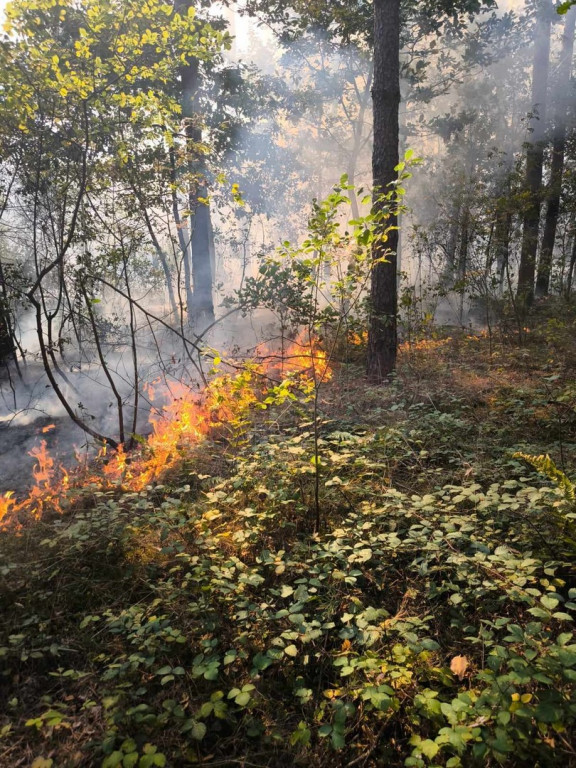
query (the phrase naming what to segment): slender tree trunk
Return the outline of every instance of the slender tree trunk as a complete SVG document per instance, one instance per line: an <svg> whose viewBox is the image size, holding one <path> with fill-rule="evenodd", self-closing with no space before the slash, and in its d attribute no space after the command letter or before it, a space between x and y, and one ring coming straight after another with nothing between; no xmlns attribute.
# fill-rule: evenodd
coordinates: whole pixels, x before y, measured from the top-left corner
<svg viewBox="0 0 576 768"><path fill-rule="evenodd" d="M458 246L458 238L460 229L461 209L463 207L460 200L452 206L452 215L450 215L448 236L445 249L443 249L445 254L445 262L441 277L441 281L444 286L452 286L456 270L456 258Z"/></svg>
<svg viewBox="0 0 576 768"><path fill-rule="evenodd" d="M194 288L193 295L192 316L193 322L197 325L208 325L214 321L214 309L212 291L211 224L209 202L199 202L199 198L206 199L208 194L207 187L201 183L191 195L191 236L192 258L192 271Z"/></svg>
<svg viewBox="0 0 576 768"><path fill-rule="evenodd" d="M174 318L177 316L178 310L174 291L173 280L170 268L167 254L160 244L153 225L147 206L147 202L141 192L140 185L140 180L136 173L130 180L133 193L138 201L143 218L151 240L164 273L171 311Z"/></svg>
<svg viewBox="0 0 576 768"><path fill-rule="evenodd" d="M185 222L181 218L177 191L178 175L178 171L176 153L172 146L169 151L172 187L171 194L172 212L175 224L179 246L182 258L186 299L187 306L186 309L189 316L190 314L193 302L192 281L190 250L190 245Z"/></svg>
<svg viewBox="0 0 576 768"><path fill-rule="evenodd" d="M510 238L512 227L512 214L507 208L507 197L500 197L497 203L496 219L494 235L496 256L496 264L498 287L499 294L503 292L505 276L509 261L510 251Z"/></svg>
<svg viewBox="0 0 576 768"><path fill-rule="evenodd" d="M191 321L198 327L203 324L208 325L214 320L214 312L212 292L212 277L210 237L212 231L206 181L206 166L203 152L198 148L202 141L202 132L199 122L198 93L200 81L199 62L198 58L190 58L187 64L181 69L182 87L182 114L186 124L189 182L190 238L192 257L192 280L193 284L192 305L189 309Z"/></svg>
<svg viewBox="0 0 576 768"><path fill-rule="evenodd" d="M470 236L470 209L467 201L464 206L461 225L458 262L457 287L460 295L459 302L459 323L462 327L464 318L464 302L466 290L466 280L468 268L468 255Z"/></svg>
<svg viewBox="0 0 576 768"><path fill-rule="evenodd" d="M554 98L555 105L553 142L551 170L544 231L536 284L536 296L548 295L549 289L554 247L558 220L564 163L566 140L566 124L568 117L569 97L574 47L574 38L576 18L576 9L567 12L563 36L561 59L558 69Z"/></svg>
<svg viewBox="0 0 576 768"><path fill-rule="evenodd" d="M373 166L374 210L377 216L383 214L393 201L384 200L382 196L391 191L390 185L397 179L396 167L399 161L399 126L400 80L399 54L400 50L400 0L374 0L374 74L373 91L374 131ZM368 342L367 375L370 381L381 384L395 368L397 352L397 262L398 230L392 229L385 239L385 232L389 225L396 225L397 217L392 213L388 219L380 218L377 235L373 245L372 255L375 262L372 270L370 304L370 322Z"/></svg>
<svg viewBox="0 0 576 768"><path fill-rule="evenodd" d="M525 187L527 198L523 219L523 232L517 291L517 296L520 307L526 309L533 301L541 203L541 196L544 150L545 144L546 100L549 64L551 24L550 16L552 8L547 8L541 0L535 31L532 83L532 117L530 122L532 133L527 147Z"/></svg>
<svg viewBox="0 0 576 768"><path fill-rule="evenodd" d="M355 190L357 166L364 140L364 133L366 114L369 106L373 77L373 69L371 65L366 81L365 89L361 92L357 89L360 105L358 116L352 126L353 136L353 144L348 164L348 180L353 189L349 190L349 195L352 211L353 218L356 219L360 218L360 210L358 200L356 188Z"/></svg>
<svg viewBox="0 0 576 768"><path fill-rule="evenodd" d="M16 346L14 342L14 332L11 321L9 306L9 298L3 270L2 260L0 257L0 363L5 362L9 357L16 361Z"/></svg>
<svg viewBox="0 0 576 768"><path fill-rule="evenodd" d="M576 264L576 232L575 232L572 244L572 250L571 255L566 281L566 297L570 298L572 291L572 286L574 271Z"/></svg>

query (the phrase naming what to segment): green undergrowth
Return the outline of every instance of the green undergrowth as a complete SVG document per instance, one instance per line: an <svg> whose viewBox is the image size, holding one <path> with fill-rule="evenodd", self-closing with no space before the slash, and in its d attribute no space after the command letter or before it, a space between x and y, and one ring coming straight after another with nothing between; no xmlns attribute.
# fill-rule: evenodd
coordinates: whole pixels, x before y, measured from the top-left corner
<svg viewBox="0 0 576 768"><path fill-rule="evenodd" d="M353 369L343 369L321 395L319 463L315 461L313 419L310 402L261 416L236 453L223 443L205 443L198 464L188 455L184 470L168 483L139 493L93 490L65 516L0 538L0 667L0 765L69 766L387 766L576 766L575 514L571 439L573 411L568 371L545 358L530 359L519 377L517 349L500 359L488 355L487 340L458 339L441 348L404 353L397 381L379 391L359 383ZM319 471L322 530L313 534L315 472ZM531 461L530 456L549 453L557 464Z"/></svg>

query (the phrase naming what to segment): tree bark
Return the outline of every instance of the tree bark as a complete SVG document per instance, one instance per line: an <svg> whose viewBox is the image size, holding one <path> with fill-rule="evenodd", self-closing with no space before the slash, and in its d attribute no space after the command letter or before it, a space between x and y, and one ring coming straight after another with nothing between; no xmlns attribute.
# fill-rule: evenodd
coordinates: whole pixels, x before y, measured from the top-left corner
<svg viewBox="0 0 576 768"><path fill-rule="evenodd" d="M4 363L10 358L16 360L16 346L14 342L14 332L12 326L9 307L8 291L4 277L4 272L1 257L0 259L0 364Z"/></svg>
<svg viewBox="0 0 576 768"><path fill-rule="evenodd" d="M576 8L567 12L562 42L562 51L558 71L554 96L555 110L551 169L544 231L536 284L536 296L546 296L549 292L553 255L559 212L566 143L566 124L568 119L569 99L576 19Z"/></svg>
<svg viewBox="0 0 576 768"><path fill-rule="evenodd" d="M496 261L498 291L501 295L504 289L504 283L506 271L509 264L510 246L510 239L512 227L512 214L508 208L508 198L503 196L498 199L497 203L495 229L494 237L495 241Z"/></svg>
<svg viewBox="0 0 576 768"><path fill-rule="evenodd" d="M203 153L198 151L198 146L202 141L202 132L199 122L198 94L200 81L199 62L198 58L191 58L181 71L182 85L182 114L186 124L189 184L190 233L192 260L192 280L193 284L192 305L189 309L190 321L197 326L210 324L214 319L214 310L212 292L212 275L210 237L212 231L206 181L206 166Z"/></svg>
<svg viewBox="0 0 576 768"><path fill-rule="evenodd" d="M534 51L532 82L532 114L530 125L532 132L527 148L525 186L527 200L523 218L523 232L517 290L518 303L524 309L531 305L534 295L534 286L538 243L544 150L545 144L546 100L549 64L551 24L550 15L552 11L541 1L535 28Z"/></svg>
<svg viewBox="0 0 576 768"><path fill-rule="evenodd" d="M571 296L574 271L576 264L576 232L573 239L571 255L566 282L565 296L569 299Z"/></svg>
<svg viewBox="0 0 576 768"><path fill-rule="evenodd" d="M460 240L458 252L457 291L459 294L459 315L458 317L460 326L464 326L464 308L468 267L468 261L470 237L470 210L468 201L465 201L461 224Z"/></svg>
<svg viewBox="0 0 576 768"><path fill-rule="evenodd" d="M397 216L394 211L395 201L384 198L397 178L396 168L399 161L399 130L400 74L399 58L400 48L400 0L374 0L374 78L373 87L374 137L373 160L374 211L378 219L376 237L372 248L373 264L371 280L370 311L367 364L367 376L371 382L379 384L395 369L397 352L397 265L398 231L394 228L386 234L387 227L397 225ZM387 208L390 212L389 218L384 218Z"/></svg>

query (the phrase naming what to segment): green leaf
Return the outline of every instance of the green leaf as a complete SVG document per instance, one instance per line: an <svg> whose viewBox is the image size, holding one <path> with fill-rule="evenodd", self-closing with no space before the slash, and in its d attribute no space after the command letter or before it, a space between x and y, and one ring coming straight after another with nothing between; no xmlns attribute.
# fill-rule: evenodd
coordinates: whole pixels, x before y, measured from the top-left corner
<svg viewBox="0 0 576 768"><path fill-rule="evenodd" d="M528 613L538 618L546 620L550 619L551 615L548 611L540 608L535 607L528 610Z"/></svg>
<svg viewBox="0 0 576 768"><path fill-rule="evenodd" d="M197 721L193 721L193 724L189 731L192 738L197 741L201 741L205 737L207 730L207 728L205 724Z"/></svg>
<svg viewBox="0 0 576 768"><path fill-rule="evenodd" d="M117 766L121 766L123 761L124 756L121 751L115 750L103 760L101 768L117 768Z"/></svg>
<svg viewBox="0 0 576 768"><path fill-rule="evenodd" d="M262 671L268 668L273 662L268 656L260 652L256 654L253 660L253 664L254 668L258 671Z"/></svg>
<svg viewBox="0 0 576 768"><path fill-rule="evenodd" d="M542 597L540 601L542 605L549 610L554 610L559 603L559 601L555 596L547 595Z"/></svg>
<svg viewBox="0 0 576 768"><path fill-rule="evenodd" d="M418 748L427 758L431 759L435 757L440 750L440 746L430 739L425 739L427 740L422 741Z"/></svg>

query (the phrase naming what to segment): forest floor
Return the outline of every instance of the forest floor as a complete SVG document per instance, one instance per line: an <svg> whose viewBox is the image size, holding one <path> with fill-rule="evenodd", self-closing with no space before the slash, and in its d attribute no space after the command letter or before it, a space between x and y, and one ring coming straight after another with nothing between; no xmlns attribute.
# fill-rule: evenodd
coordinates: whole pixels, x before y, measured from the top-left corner
<svg viewBox="0 0 576 768"><path fill-rule="evenodd" d="M63 512L0 534L0 766L58 768L77 766L383 766L576 766L576 505L571 477L576 479L576 314L567 309L541 312L528 322L521 344L514 334L436 330L402 349L397 374L388 386L372 387L364 382L360 348L351 348L318 395L319 444L315 452L313 401L289 400L241 421L229 433L215 433L157 484L139 492L91 485ZM316 479L321 528L314 534ZM553 460L529 463L518 452Z"/></svg>

